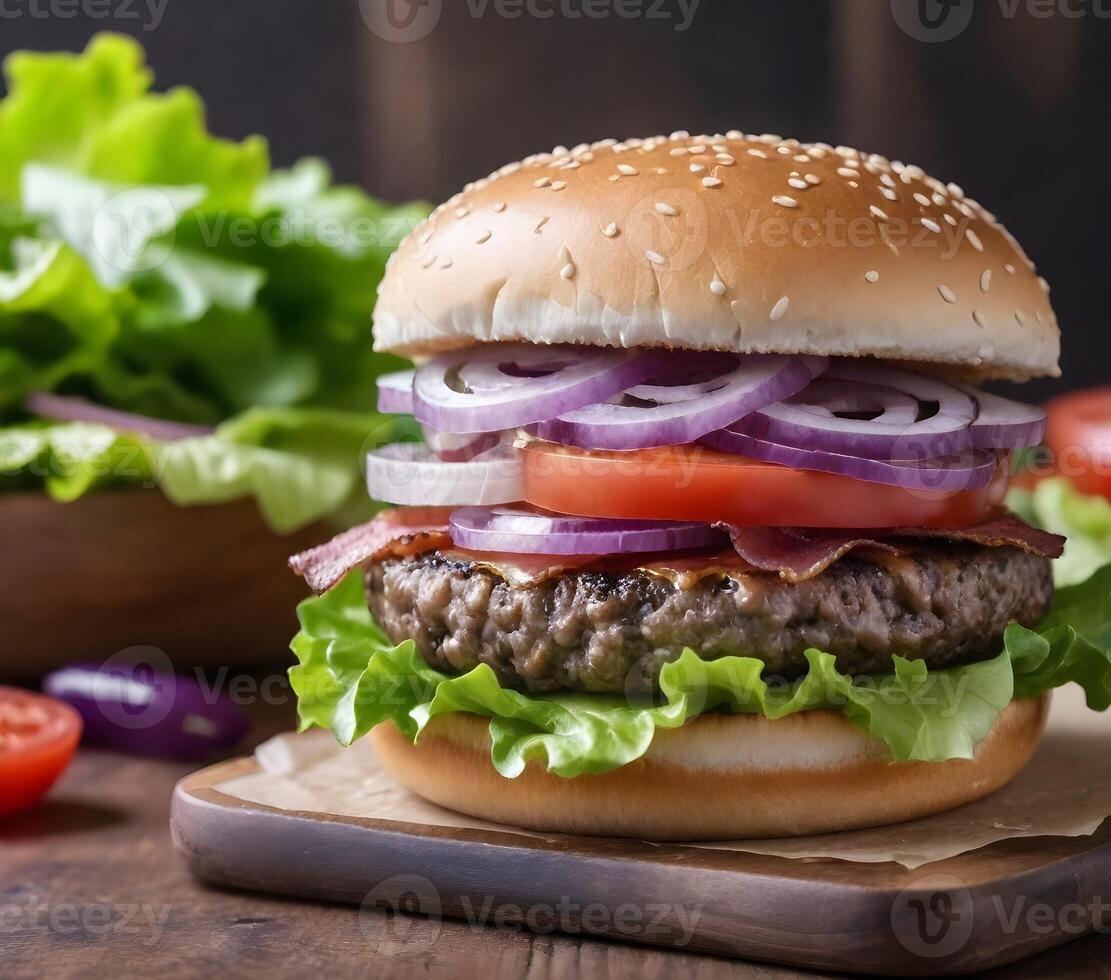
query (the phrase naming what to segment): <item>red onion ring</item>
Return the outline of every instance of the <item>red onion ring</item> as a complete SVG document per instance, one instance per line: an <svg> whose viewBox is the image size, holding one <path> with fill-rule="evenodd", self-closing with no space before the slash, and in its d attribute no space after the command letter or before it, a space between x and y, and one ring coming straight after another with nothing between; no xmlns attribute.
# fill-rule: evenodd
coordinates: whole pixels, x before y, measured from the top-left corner
<svg viewBox="0 0 1111 980"><path fill-rule="evenodd" d="M963 390L975 400L979 409L977 417L971 428L972 445L979 449L1007 450L1028 448L1038 446L1043 441L1047 424L1047 414L1042 408L1021 403L990 393L963 386Z"/></svg>
<svg viewBox="0 0 1111 980"><path fill-rule="evenodd" d="M922 461L914 460L881 460L789 446L754 437L734 429L723 429L704 437L701 442L721 451L804 470L813 470L838 474L859 480L896 486L915 491L936 492L959 491L979 489L989 484L999 463L995 454L980 450Z"/></svg>
<svg viewBox="0 0 1111 980"><path fill-rule="evenodd" d="M594 404L530 426L530 433L546 440L586 449L631 450L693 443L707 434L730 424L751 412L800 391L828 365L828 359L820 357L756 354L733 357L732 368L712 380L685 387L691 396L685 400L662 401L647 405L622 400L616 403ZM635 390L651 395L660 385L642 385ZM676 391L665 391L665 398L674 398Z"/></svg>
<svg viewBox="0 0 1111 980"><path fill-rule="evenodd" d="M419 421L445 432L488 432L524 426L609 398L650 378L665 366L669 355L665 351L606 348L589 349L567 345L546 346L521 343L496 343L443 354L417 370L414 386L414 414Z"/></svg>
<svg viewBox="0 0 1111 980"><path fill-rule="evenodd" d="M725 544L729 538L708 524L681 522L634 520L617 520L556 516L504 507L464 507L452 513L449 523L449 533L454 545L480 551L559 555L594 555L677 550Z"/></svg>
<svg viewBox="0 0 1111 980"><path fill-rule="evenodd" d="M801 450L813 450L849 456L898 461L931 459L963 452L973 447L970 429L976 413L975 403L965 392L944 382L871 362L838 361L821 378L823 384L813 393L809 387L791 399L761 408L731 428L755 438ZM850 413L867 413L879 402L892 407L908 395L918 400L919 409L908 423L901 412L869 419L842 417ZM840 404L832 411L828 404L829 382L839 382ZM939 408L934 415L921 419L921 404L936 402Z"/></svg>
<svg viewBox="0 0 1111 980"><path fill-rule="evenodd" d="M215 430L209 427L154 418L108 408L75 396L60 396L45 392L34 392L27 397L24 403L26 410L38 416L65 422L81 422L104 425L117 431L142 434L159 441L170 442L184 439L211 435Z"/></svg>
<svg viewBox="0 0 1111 980"><path fill-rule="evenodd" d="M523 495L523 475L519 452L507 446L499 446L468 462L443 462L426 446L413 443L397 443L368 452L366 459L366 482L370 497L380 501L399 505L448 506L470 504L496 504L521 500Z"/></svg>
<svg viewBox="0 0 1111 980"><path fill-rule="evenodd" d="M386 414L413 414L413 385L416 372L414 368L382 375L377 378L377 411Z"/></svg>
<svg viewBox="0 0 1111 980"><path fill-rule="evenodd" d="M505 433L497 432L460 434L440 432L427 426L421 425L422 433L426 443L438 459L444 462L467 462L498 445L504 438Z"/></svg>
<svg viewBox="0 0 1111 980"><path fill-rule="evenodd" d="M716 390L721 387L718 379L737 367L738 355L722 352L710 351L706 352L688 352L682 355L679 364L674 367L669 366L667 378L654 378L650 382L627 389L625 396L648 402L667 404L688 401Z"/></svg>

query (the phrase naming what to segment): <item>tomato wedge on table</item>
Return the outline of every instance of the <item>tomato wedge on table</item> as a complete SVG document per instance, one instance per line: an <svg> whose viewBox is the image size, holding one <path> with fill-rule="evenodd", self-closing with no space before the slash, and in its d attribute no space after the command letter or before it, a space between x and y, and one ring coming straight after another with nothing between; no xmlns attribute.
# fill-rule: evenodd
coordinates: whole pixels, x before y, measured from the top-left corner
<svg viewBox="0 0 1111 980"><path fill-rule="evenodd" d="M10 687L0 687L0 818L31 807L45 794L67 766L79 742L82 730L82 719L69 705L42 695Z"/></svg>
<svg viewBox="0 0 1111 980"><path fill-rule="evenodd" d="M806 471L735 456L700 446L684 446L628 452L588 451L534 440L523 447L525 500L532 505L560 513L594 517L725 522L746 526L790 526L856 528L899 527L965 527L979 522L1001 503L1007 488L1006 466L999 466L991 483L982 489L950 492L915 491L822 472Z"/></svg>
<svg viewBox="0 0 1111 980"><path fill-rule="evenodd" d="M1058 472L1071 479L1081 492L1111 498L1111 387L1102 387L1064 395L1052 400L1046 405L1048 420L1045 442L1052 454Z"/></svg>

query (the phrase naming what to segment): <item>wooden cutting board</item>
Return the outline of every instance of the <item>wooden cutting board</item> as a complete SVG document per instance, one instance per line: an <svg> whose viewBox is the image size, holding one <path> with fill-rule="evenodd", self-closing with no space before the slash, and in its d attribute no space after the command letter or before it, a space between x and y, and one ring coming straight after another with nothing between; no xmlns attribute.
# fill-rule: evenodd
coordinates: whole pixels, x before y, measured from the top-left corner
<svg viewBox="0 0 1111 980"><path fill-rule="evenodd" d="M462 918L494 928L557 931L807 967L862 973L929 975L962 973L1012 962L1096 929L1111 930L1111 818L1090 837L1039 837L1007 840L911 871L897 864L866 864L827 859L788 859L734 851L601 838L544 838L507 829L492 831L282 810L233 798L213 788L226 780L259 770L253 759L242 758L207 768L182 780L175 789L170 822L174 843L194 873L209 883L363 906L367 928L382 929L381 909Z"/></svg>

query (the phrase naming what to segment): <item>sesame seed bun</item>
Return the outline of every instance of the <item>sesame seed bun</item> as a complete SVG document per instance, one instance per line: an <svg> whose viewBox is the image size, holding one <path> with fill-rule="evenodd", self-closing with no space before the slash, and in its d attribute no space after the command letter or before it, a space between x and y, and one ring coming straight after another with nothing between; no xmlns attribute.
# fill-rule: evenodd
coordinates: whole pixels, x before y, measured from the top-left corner
<svg viewBox="0 0 1111 980"><path fill-rule="evenodd" d="M1005 227L957 186L928 177L920 168L846 148L731 132L725 135L656 137L556 149L504 167L446 202L402 243L382 283L375 319L377 349L418 356L482 341L513 341L868 356L939 366L973 379L1058 375L1059 332L1045 282Z"/></svg>
<svg viewBox="0 0 1111 980"><path fill-rule="evenodd" d="M990 734L977 746L973 759L933 763L892 761L884 745L868 736L835 711L809 711L773 721L750 715L705 715L676 730L658 730L646 757L611 772L568 779L551 774L533 762L515 779L502 778L491 765L487 718L458 713L434 717L415 746L388 721L370 732L369 742L386 772L407 788L437 804L484 819L541 831L631 837L662 841L720 840L822 833L893 823L939 812L985 796L1011 780L1027 764L1043 731L1049 707L1049 694L1034 699L1013 701L999 716Z"/></svg>

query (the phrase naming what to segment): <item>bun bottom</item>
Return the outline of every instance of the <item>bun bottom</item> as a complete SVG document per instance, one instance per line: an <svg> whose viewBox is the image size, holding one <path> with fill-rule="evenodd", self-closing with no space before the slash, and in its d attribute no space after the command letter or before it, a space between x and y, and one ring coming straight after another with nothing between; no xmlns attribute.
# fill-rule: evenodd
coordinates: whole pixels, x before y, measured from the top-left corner
<svg viewBox="0 0 1111 980"><path fill-rule="evenodd" d="M1013 702L1001 713L988 737L977 746L973 759L936 763L891 761L885 746L833 711L810 711L773 721L750 715L706 715L679 729L657 731L647 756L614 771L568 779L547 772L534 762L515 780L502 777L491 765L487 719L463 712L435 717L415 746L390 723L378 725L368 739L384 770L407 789L439 805L483 819L539 831L677 841L783 837L854 829L898 822L947 810L987 795L1011 780L1027 764L1043 731L1049 707L1049 694Z"/></svg>

